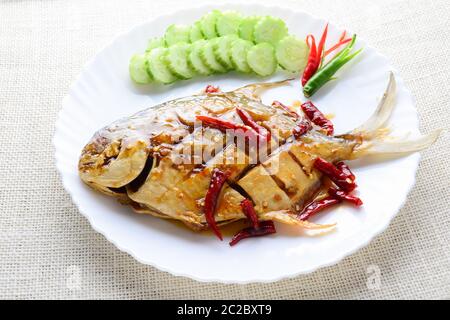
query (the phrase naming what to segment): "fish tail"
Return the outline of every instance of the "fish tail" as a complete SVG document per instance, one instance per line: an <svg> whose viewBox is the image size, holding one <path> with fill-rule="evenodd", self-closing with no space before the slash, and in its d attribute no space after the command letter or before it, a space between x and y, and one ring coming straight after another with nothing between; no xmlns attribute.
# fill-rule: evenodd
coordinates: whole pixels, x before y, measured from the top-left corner
<svg viewBox="0 0 450 320"><path fill-rule="evenodd" d="M395 109L396 91L397 86L394 74L390 71L389 81L388 85L386 89L380 102L375 111L370 118L366 120L363 124L348 133L344 134L348 138L353 136L365 139L370 139L376 137L379 130L383 128Z"/></svg>
<svg viewBox="0 0 450 320"><path fill-rule="evenodd" d="M409 139L385 139L389 137L383 135L379 138L376 138L371 140L365 141L354 149L353 158L358 158L364 156L376 156L391 155L415 152L420 151L429 147L437 140L442 130L436 130L428 134L419 136L420 137Z"/></svg>
<svg viewBox="0 0 450 320"><path fill-rule="evenodd" d="M391 71L388 85L384 94L376 110L371 117L360 126L347 133L340 136L345 139L360 142L353 151L352 158L355 159L363 156L372 155L386 155L415 152L425 149L434 143L440 135L441 130L437 130L429 134L410 139L396 139L389 135L390 130L385 126L391 116L395 108L396 96L396 81L393 73Z"/></svg>

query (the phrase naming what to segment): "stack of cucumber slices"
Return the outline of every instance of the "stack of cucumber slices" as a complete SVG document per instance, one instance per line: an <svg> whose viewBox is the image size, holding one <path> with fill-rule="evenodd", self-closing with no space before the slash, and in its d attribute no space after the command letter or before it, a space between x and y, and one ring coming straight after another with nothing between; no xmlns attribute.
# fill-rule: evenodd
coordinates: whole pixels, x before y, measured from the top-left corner
<svg viewBox="0 0 450 320"><path fill-rule="evenodd" d="M269 76L277 70L278 66L290 72L302 72L306 64L309 50L305 42L289 34L285 23L282 19L269 16L249 16L243 17L240 13L233 11L222 12L215 10L207 14L190 26L178 25L174 24L168 27L163 37L150 39L145 54L136 54L131 58L129 68L130 76L136 83L143 84L154 82L167 84L183 79L188 79L198 76L207 76L218 73L224 73L233 70L244 73L254 73L260 76Z"/></svg>

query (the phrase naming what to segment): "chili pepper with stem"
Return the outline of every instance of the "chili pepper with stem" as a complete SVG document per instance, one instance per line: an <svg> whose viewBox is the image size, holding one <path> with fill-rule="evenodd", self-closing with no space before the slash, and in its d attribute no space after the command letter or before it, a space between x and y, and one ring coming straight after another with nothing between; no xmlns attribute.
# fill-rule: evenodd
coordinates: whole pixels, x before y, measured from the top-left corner
<svg viewBox="0 0 450 320"><path fill-rule="evenodd" d="M310 101L307 102L302 104L301 107L304 113L309 120L320 127L324 129L327 133L327 135L332 135L334 131L334 127L332 122L326 118L322 112Z"/></svg>
<svg viewBox="0 0 450 320"><path fill-rule="evenodd" d="M362 50L362 49L355 51L357 52L352 53L353 48L356 40L356 35L354 35L351 42L347 46L324 66L317 71L307 82L304 86L303 91L305 97L310 97L314 94L323 86L331 80L335 73L351 60L359 54Z"/></svg>
<svg viewBox="0 0 450 320"><path fill-rule="evenodd" d="M235 235L233 237L229 244L230 246L234 246L235 245L242 240L247 238L264 236L267 235L276 233L275 224L271 221L261 221L258 229L251 227L245 228L240 231Z"/></svg>
<svg viewBox="0 0 450 320"><path fill-rule="evenodd" d="M222 188L230 174L229 172L223 172L219 169L215 168L212 173L209 187L205 197L204 206L204 212L206 220L209 226L219 239L222 240L223 238L221 233L216 223L214 216L217 203L220 192Z"/></svg>
<svg viewBox="0 0 450 320"><path fill-rule="evenodd" d="M353 190L357 187L356 183L340 170L333 164L319 157L314 161L314 167L324 174L334 182L338 187L347 192L351 192Z"/></svg>

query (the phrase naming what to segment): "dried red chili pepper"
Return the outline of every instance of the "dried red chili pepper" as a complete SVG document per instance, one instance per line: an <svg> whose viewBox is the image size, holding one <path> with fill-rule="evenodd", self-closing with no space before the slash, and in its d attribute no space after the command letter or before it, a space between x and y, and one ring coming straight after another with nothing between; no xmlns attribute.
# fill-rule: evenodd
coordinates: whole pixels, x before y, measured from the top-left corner
<svg viewBox="0 0 450 320"><path fill-rule="evenodd" d="M356 206L360 206L363 204L362 200L358 197L351 195L342 190L339 190L333 187L329 189L328 192L333 198L338 199L343 201L347 201L355 205Z"/></svg>
<svg viewBox="0 0 450 320"><path fill-rule="evenodd" d="M234 246L235 245L242 240L247 238L263 236L266 235L276 233L276 230L273 222L271 221L262 221L264 222L260 222L260 227L257 229L253 227L244 228L244 229L240 231L235 235L233 237L229 244L230 246Z"/></svg>
<svg viewBox="0 0 450 320"><path fill-rule="evenodd" d="M302 78L302 85L304 86L308 81L316 72L319 68L323 58L324 52L324 48L327 36L328 28L328 23L325 28L321 38L319 42L319 46L316 48L315 37L312 35L307 35L306 41L310 49L310 53L308 59ZM311 40L311 45L310 43Z"/></svg>
<svg viewBox="0 0 450 320"><path fill-rule="evenodd" d="M319 109L310 101L307 102L302 104L301 107L307 118L313 122L315 124L326 130L327 134L328 135L332 135L334 131L334 127L331 121L327 119Z"/></svg>
<svg viewBox="0 0 450 320"><path fill-rule="evenodd" d="M204 91L206 92L204 93L216 93L221 91L219 87L218 86L208 85L207 85Z"/></svg>
<svg viewBox="0 0 450 320"><path fill-rule="evenodd" d="M251 127L236 123L235 123L218 118L207 116L201 115L199 115L195 118L200 121L205 125L208 126L224 131L228 129L235 130L241 129L245 132L249 131L254 132L254 131Z"/></svg>
<svg viewBox="0 0 450 320"><path fill-rule="evenodd" d="M260 228L260 224L255 210L251 201L247 199L245 199L241 201L240 205L242 209L248 220L252 223L252 227L256 229Z"/></svg>
<svg viewBox="0 0 450 320"><path fill-rule="evenodd" d="M296 139L300 139L301 137L302 136L312 129L312 125L311 125L310 121L306 120L307 119L303 119L299 121L292 131L293 131L293 134Z"/></svg>
<svg viewBox="0 0 450 320"><path fill-rule="evenodd" d="M251 128L262 137L267 141L270 141L271 137L270 131L260 125L253 120L250 114L246 111L242 109L236 107L236 111L239 116L245 125L249 126Z"/></svg>
<svg viewBox="0 0 450 320"><path fill-rule="evenodd" d="M307 220L314 215L323 210L337 204L341 202L341 200L332 197L328 197L321 200L314 201L310 203L298 214L298 218L301 220Z"/></svg>
<svg viewBox="0 0 450 320"><path fill-rule="evenodd" d="M330 178L338 187L347 192L350 192L356 188L355 182L351 179L344 173L331 163L319 157L314 161L314 167Z"/></svg>
<svg viewBox="0 0 450 320"><path fill-rule="evenodd" d="M341 161L337 163L336 162L336 167L349 177L351 180L355 181L355 176L347 164L342 161Z"/></svg>
<svg viewBox="0 0 450 320"><path fill-rule="evenodd" d="M300 118L300 115L296 112L290 109L289 107L278 101L273 101L272 104L272 106L277 107L279 107L283 109L289 113L291 115L297 119Z"/></svg>
<svg viewBox="0 0 450 320"><path fill-rule="evenodd" d="M223 172L219 169L215 168L212 173L209 187L205 197L204 208L204 212L206 220L209 226L220 240L224 239L216 223L214 216L218 198L221 190L223 186L230 174L229 172Z"/></svg>

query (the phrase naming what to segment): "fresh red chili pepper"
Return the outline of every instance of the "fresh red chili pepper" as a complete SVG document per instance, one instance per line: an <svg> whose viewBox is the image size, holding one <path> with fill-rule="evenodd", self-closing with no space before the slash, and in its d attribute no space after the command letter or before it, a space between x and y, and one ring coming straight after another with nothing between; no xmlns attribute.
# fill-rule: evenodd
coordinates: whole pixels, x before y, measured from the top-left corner
<svg viewBox="0 0 450 320"><path fill-rule="evenodd" d="M272 106L277 107L279 107L283 109L289 113L291 115L297 119L300 118L300 115L296 112L290 109L289 107L278 101L273 101Z"/></svg>
<svg viewBox="0 0 450 320"><path fill-rule="evenodd" d="M350 192L355 189L357 185L355 183L352 179L340 170L333 164L319 157L314 161L314 167L330 178L338 187L347 192Z"/></svg>
<svg viewBox="0 0 450 320"><path fill-rule="evenodd" d="M327 134L328 135L332 135L334 131L334 127L331 121L327 119L319 109L310 101L307 102L302 104L301 107L307 118L313 122L315 124L326 130Z"/></svg>
<svg viewBox="0 0 450 320"><path fill-rule="evenodd" d="M243 211L247 218L252 224L253 228L258 229L260 226L260 224L255 210L251 201L247 199L245 199L241 201L240 205Z"/></svg>
<svg viewBox="0 0 450 320"><path fill-rule="evenodd" d="M205 197L204 206L204 212L206 220L209 226L220 240L224 239L216 223L214 216L218 198L221 190L223 186L230 174L229 172L223 172L219 169L215 168L212 173L209 187Z"/></svg>
<svg viewBox="0 0 450 320"><path fill-rule="evenodd" d="M352 39L348 45L341 51L337 54L328 62L323 66L319 68L303 87L303 93L305 97L310 97L315 94L318 90L332 79L335 74L339 70L350 61L360 54L362 50L353 51L356 40L356 34L352 38Z"/></svg>
<svg viewBox="0 0 450 320"><path fill-rule="evenodd" d="M326 43L326 41L328 30L328 22L321 37L321 39L318 46L318 49L319 65L322 60L324 55L325 41Z"/></svg>
<svg viewBox="0 0 450 320"><path fill-rule="evenodd" d="M344 29L343 33L342 33L340 38L339 41L340 42L344 40L346 36L347 33Z"/></svg>
<svg viewBox="0 0 450 320"><path fill-rule="evenodd" d="M341 202L341 200L332 197L328 197L321 200L314 201L310 203L298 214L298 218L301 220L307 220L314 215L323 210L327 208L337 204Z"/></svg>
<svg viewBox="0 0 450 320"><path fill-rule="evenodd" d="M335 50L341 46L351 41L352 39L353 38L349 38L345 39L346 35L346 31L344 31L341 36L338 42L333 46L329 49L325 51L324 56L325 57L327 56Z"/></svg>
<svg viewBox="0 0 450 320"><path fill-rule="evenodd" d="M303 119L299 121L298 120L297 124L292 131L295 138L298 139L312 129L312 125L311 125L310 121L306 120L307 119Z"/></svg>
<svg viewBox="0 0 450 320"><path fill-rule="evenodd" d="M333 187L329 189L328 192L333 198L344 201L347 201L355 205L356 206L360 206L363 204L362 200L358 197L351 195L342 190L339 190Z"/></svg>
<svg viewBox="0 0 450 320"><path fill-rule="evenodd" d="M308 35L306 39L306 42L310 50L307 63L302 77L302 85L304 86L317 70L319 66L320 61L318 56L315 38L313 35Z"/></svg>
<svg viewBox="0 0 450 320"><path fill-rule="evenodd" d="M220 92L220 88L218 86L208 85L207 85L204 91L206 92L204 93L215 93Z"/></svg>
<svg viewBox="0 0 450 320"><path fill-rule="evenodd" d="M236 107L236 111L239 116L245 125L249 126L251 128L257 133L261 136L267 141L270 141L271 137L270 131L260 125L253 120L250 114L246 111L242 109Z"/></svg>
<svg viewBox="0 0 450 320"><path fill-rule="evenodd" d="M312 76L316 73L319 68L323 58L324 54L324 48L327 36L328 30L328 24L327 24L321 37L318 47L316 47L316 43L313 35L307 35L306 41L310 49L310 53L308 59L307 64L304 71L302 79L302 85L304 86Z"/></svg>
<svg viewBox="0 0 450 320"><path fill-rule="evenodd" d="M342 161L336 163L336 167L349 177L351 180L355 181L356 177L355 176L347 164Z"/></svg>
<svg viewBox="0 0 450 320"><path fill-rule="evenodd" d="M263 236L266 235L276 233L276 230L273 222L271 221L264 221L260 222L260 227L257 229L253 227L244 228L244 229L240 231L235 235L233 237L229 244L230 246L234 246L235 245L242 240L247 238Z"/></svg>

